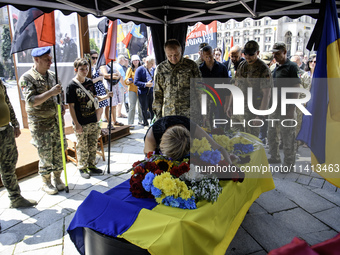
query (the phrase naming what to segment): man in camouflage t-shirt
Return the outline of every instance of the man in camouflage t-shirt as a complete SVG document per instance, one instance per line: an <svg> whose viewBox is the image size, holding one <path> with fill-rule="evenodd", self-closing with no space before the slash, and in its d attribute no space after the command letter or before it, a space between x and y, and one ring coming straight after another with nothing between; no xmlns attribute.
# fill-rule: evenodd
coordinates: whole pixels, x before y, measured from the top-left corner
<svg viewBox="0 0 340 255"><path fill-rule="evenodd" d="M192 98L199 100L198 96L190 95L190 78L200 78L201 74L197 65L195 62L189 59L183 58L181 45L176 39L170 39L165 44L164 48L167 59L158 65L155 72L155 79L154 96L153 109L157 119L165 116L178 115L190 117L190 102ZM199 104L193 103L196 105L191 110L194 111L199 109ZM200 114L194 114L197 116Z"/></svg>

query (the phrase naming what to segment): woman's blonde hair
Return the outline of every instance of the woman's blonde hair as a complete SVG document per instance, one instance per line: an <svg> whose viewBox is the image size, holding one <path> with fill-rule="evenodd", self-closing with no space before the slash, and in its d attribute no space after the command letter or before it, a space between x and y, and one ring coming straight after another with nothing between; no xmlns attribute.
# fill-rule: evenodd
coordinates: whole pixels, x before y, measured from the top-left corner
<svg viewBox="0 0 340 255"><path fill-rule="evenodd" d="M182 158L186 155L189 154L190 148L190 133L185 127L181 126L172 126L165 131L161 139L160 145L160 149L162 153L168 157L172 158L174 160L178 160Z"/></svg>

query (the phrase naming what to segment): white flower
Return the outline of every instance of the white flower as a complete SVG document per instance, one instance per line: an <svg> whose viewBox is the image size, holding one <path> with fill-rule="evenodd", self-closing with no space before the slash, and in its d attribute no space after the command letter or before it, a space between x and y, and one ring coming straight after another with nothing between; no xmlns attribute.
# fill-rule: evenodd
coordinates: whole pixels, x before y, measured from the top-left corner
<svg viewBox="0 0 340 255"><path fill-rule="evenodd" d="M192 164L190 164L190 169L189 171L185 173L180 176L180 179L186 181L193 181L193 180L197 181L201 181L204 177L204 175L195 170L195 166Z"/></svg>

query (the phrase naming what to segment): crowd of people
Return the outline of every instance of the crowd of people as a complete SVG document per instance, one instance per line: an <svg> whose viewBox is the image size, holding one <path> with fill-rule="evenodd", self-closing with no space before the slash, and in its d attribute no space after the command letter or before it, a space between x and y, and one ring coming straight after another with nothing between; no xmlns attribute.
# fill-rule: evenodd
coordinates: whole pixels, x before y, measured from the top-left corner
<svg viewBox="0 0 340 255"><path fill-rule="evenodd" d="M183 56L183 50L180 42L171 38L164 45L166 60L156 65L154 56L147 56L142 62L138 55L131 55L131 62L122 54L113 65L97 66L98 52L91 50L90 59L78 58L74 61L75 76L66 87L66 99L60 82L56 84L55 73L49 70L52 63L51 51L49 47L35 48L31 53L34 64L32 68L21 76L19 82L25 97L29 128L33 139L33 145L37 148L39 157L39 173L42 178L42 190L51 196L66 188L60 177L63 169L57 105L61 105L63 115L65 111L64 104L68 104L77 141L78 169L83 178L103 174L102 170L97 168L95 162L98 137L101 131L100 120L108 120L108 130L123 125L117 118L128 118L128 125L132 130L138 125L134 123L137 108L138 124L147 129L144 151L157 149L174 158L181 158L187 154L190 143L190 126L204 135L204 131L198 128L200 111L200 92L191 90L191 78L222 78L228 83L237 86L243 93L246 100L248 93L248 88L252 88L252 99L253 107L258 110L267 110L271 106L272 88L299 87L310 89L317 56L311 55L305 66L306 72L301 69L303 62L300 55L288 58L286 44L278 42L273 45L271 52L260 53L258 42L249 40L243 47L237 45L231 48L228 61L222 61L222 50L203 43L198 46L199 57L196 62ZM223 106L214 108L214 104L210 101L211 117L230 120L239 123L243 121L252 125L232 127L227 125L226 129L239 130L254 135L269 145L269 163L281 163L279 151L281 140L284 154L283 164L290 165L295 164L297 145L295 138L299 127L292 125L283 126L276 122L270 126L265 119L287 119L301 123L302 113L297 110L294 105L287 105L286 115L281 115L280 92L277 98L278 102L276 110L269 116L255 115L245 102L244 115L233 115L234 99L229 90L221 97ZM27 207L37 205L36 201L28 200L22 197L15 173L17 154L15 140L20 134L20 128L7 94L5 86L0 82L0 110L6 114L0 116L0 133L2 145L0 149L0 167L1 179L8 192L12 207ZM290 93L290 98L304 97L296 93ZM124 105L128 116L121 112ZM229 159L227 152L223 151L224 155ZM86 77L91 71L91 79Z"/></svg>

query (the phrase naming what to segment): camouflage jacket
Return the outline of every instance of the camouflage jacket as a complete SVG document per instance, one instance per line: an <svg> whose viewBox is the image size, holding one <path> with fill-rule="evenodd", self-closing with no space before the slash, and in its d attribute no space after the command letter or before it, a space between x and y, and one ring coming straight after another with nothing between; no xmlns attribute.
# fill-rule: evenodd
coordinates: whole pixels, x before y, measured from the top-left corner
<svg viewBox="0 0 340 255"><path fill-rule="evenodd" d="M8 96L6 88L2 81L0 79L0 97L1 99L1 94L5 95L4 96L4 103L7 104L10 119L7 121L11 122L12 126L15 127L19 127L19 124L16 117L15 113ZM3 103L1 102L0 102L1 105ZM7 123L6 126L8 123L6 120ZM6 125L1 125L4 126Z"/></svg>
<svg viewBox="0 0 340 255"><path fill-rule="evenodd" d="M28 115L29 125L31 131L48 130L52 129L54 124L57 123L57 97L55 96L51 97L41 104L37 106L33 106L36 94L37 96L49 90L56 84L55 79L55 73L51 71L47 70L47 78L42 75L33 67L21 76L19 82L25 98L26 104L26 110Z"/></svg>
<svg viewBox="0 0 340 255"><path fill-rule="evenodd" d="M258 110L260 106L263 98L263 93L262 89L269 88L273 87L271 72L269 68L261 59L257 59L257 61L250 65L245 61L241 62L237 70L235 78L235 85L241 89L244 95L245 111L248 111L247 102L248 93L247 92L248 87L253 87L253 92L252 90L253 96L252 98L253 102L253 106Z"/></svg>
<svg viewBox="0 0 340 255"><path fill-rule="evenodd" d="M190 118L190 78L200 78L201 74L196 63L190 59L182 58L176 65L172 65L167 59L157 66L155 73L155 79L154 96L153 109L158 119L165 116L174 115L178 115L185 116Z"/></svg>

